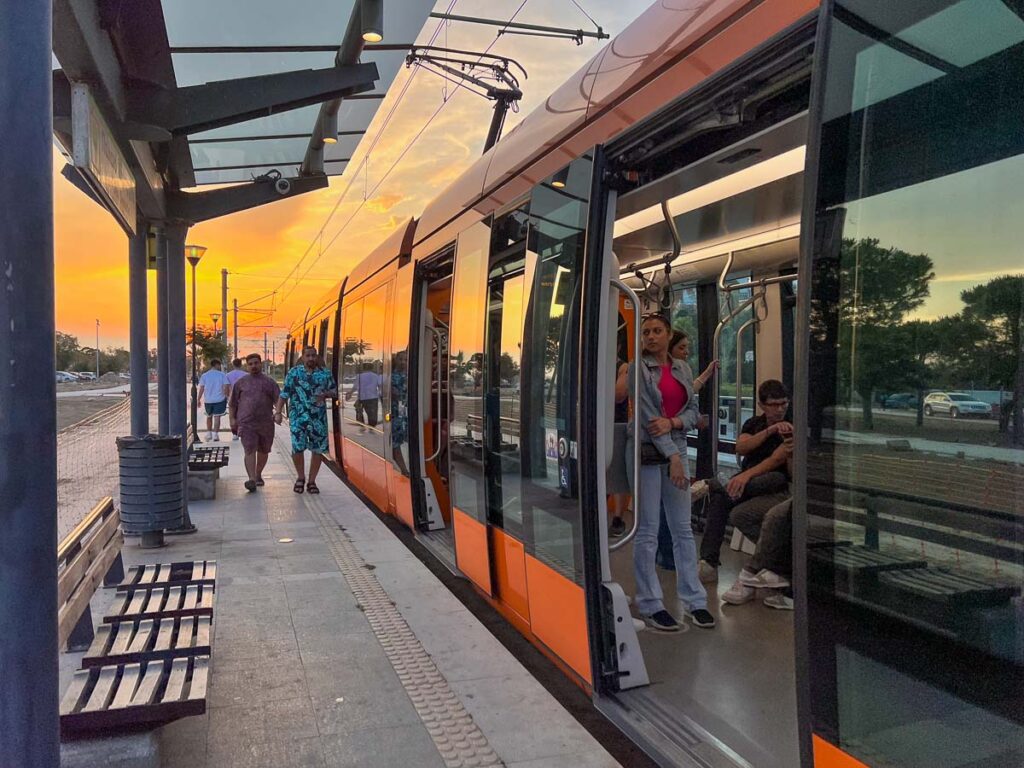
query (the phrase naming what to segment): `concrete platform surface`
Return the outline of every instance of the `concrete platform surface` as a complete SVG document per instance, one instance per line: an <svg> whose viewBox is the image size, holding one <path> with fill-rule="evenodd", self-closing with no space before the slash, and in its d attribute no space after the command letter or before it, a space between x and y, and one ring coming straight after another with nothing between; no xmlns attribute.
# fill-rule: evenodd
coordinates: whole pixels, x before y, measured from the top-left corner
<svg viewBox="0 0 1024 768"><path fill-rule="evenodd" d="M190 511L199 533L172 539L164 550L140 550L130 539L124 550L125 563L217 559L218 571L212 674L207 715L179 720L157 732L163 768L270 768L355 766L373 768L500 766L535 768L559 766L612 767L618 764L347 487L325 469L318 479L321 495L293 494L294 473L281 429L276 447L264 474L267 485L252 495L243 489L244 471L239 442L231 443L231 465L222 471L216 500L191 503ZM62 683L67 685L77 654L62 656ZM93 604L101 609L113 596L101 590Z"/></svg>

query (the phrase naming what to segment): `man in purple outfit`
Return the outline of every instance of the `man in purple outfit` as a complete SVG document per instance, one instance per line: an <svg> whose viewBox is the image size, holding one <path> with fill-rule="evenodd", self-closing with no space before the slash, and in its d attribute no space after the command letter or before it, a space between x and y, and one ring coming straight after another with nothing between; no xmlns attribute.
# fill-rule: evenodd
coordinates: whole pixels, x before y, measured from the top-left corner
<svg viewBox="0 0 1024 768"><path fill-rule="evenodd" d="M249 374L235 382L232 388L229 400L231 427L240 437L244 453L244 461L248 477L244 485L249 492L255 491L258 486L263 486L262 472L268 460L274 437L274 407L280 395L279 388L275 381L262 373L262 358L258 353L252 353L245 358Z"/></svg>

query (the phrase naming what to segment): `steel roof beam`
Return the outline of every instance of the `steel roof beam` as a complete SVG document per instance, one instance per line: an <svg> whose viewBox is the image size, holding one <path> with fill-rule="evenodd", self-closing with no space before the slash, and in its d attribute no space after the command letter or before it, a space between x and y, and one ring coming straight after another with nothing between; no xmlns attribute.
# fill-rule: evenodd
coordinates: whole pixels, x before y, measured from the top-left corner
<svg viewBox="0 0 1024 768"><path fill-rule="evenodd" d="M168 213L170 218L193 224L231 214L328 187L329 181L327 175L313 175L298 178L258 181L212 190L196 192L168 191ZM281 191L284 185L277 182L287 181L287 190Z"/></svg>
<svg viewBox="0 0 1024 768"><path fill-rule="evenodd" d="M147 219L163 219L165 212L163 182L150 146L143 142L133 142L126 132L124 122L127 101L124 76L110 38L102 27L96 3L91 0L54 0L52 8L53 51L60 63L67 81L89 82L94 99L116 140L118 147L131 168L136 179L137 203ZM55 85L59 84L60 78L54 76Z"/></svg>
<svg viewBox="0 0 1024 768"><path fill-rule="evenodd" d="M147 88L138 83L126 95L128 119L134 122L162 128L175 136L209 130L318 103L344 95L364 93L373 89L379 77L375 63L366 63L339 67L295 71L222 81L173 89Z"/></svg>
<svg viewBox="0 0 1024 768"><path fill-rule="evenodd" d="M243 136L237 136L213 138L205 138L201 139L189 137L189 145L201 144L243 142L266 140L291 139L309 139L312 134L306 133L296 133L294 134L274 134ZM366 130L345 130L343 131L338 131L337 135L342 136L361 135L365 134Z"/></svg>

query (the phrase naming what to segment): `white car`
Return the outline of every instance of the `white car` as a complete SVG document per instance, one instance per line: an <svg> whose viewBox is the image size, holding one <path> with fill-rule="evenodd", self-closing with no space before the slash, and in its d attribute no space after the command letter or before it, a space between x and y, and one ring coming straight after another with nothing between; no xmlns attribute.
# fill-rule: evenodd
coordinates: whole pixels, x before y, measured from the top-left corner
<svg viewBox="0 0 1024 768"><path fill-rule="evenodd" d="M72 374L65 371L56 371L56 383L67 383L74 382L78 381L78 378Z"/></svg>
<svg viewBox="0 0 1024 768"><path fill-rule="evenodd" d="M929 416L937 414L946 414L953 419L966 417L983 418L992 418L992 406L963 393L949 392L933 392L926 396L924 403L924 415Z"/></svg>
<svg viewBox="0 0 1024 768"><path fill-rule="evenodd" d="M88 371L84 371L77 373L79 380L86 381L96 381L96 376L94 372Z"/></svg>

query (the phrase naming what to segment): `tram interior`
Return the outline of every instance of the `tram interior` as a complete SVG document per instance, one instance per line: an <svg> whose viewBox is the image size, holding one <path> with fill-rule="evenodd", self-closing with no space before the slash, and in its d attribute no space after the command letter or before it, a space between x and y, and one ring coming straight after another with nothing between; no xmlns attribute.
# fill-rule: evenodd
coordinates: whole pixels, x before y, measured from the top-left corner
<svg viewBox="0 0 1024 768"><path fill-rule="evenodd" d="M621 278L641 296L641 312L661 311L691 337L690 365L696 376L707 366L716 320L724 320L719 341L718 420L705 428L718 430L717 477L724 483L739 470L733 448L738 427L755 413L757 384L768 379L782 380L791 391L794 301L806 124L803 114L797 116L620 195L617 199L613 247ZM651 685L621 692L620 699L654 723L685 751L688 740L708 765L784 768L798 764L793 611L769 609L763 602L769 590L758 590L757 598L743 605L727 605L722 600L750 555L731 546L731 527L721 548L717 581L706 583L708 608L718 621L714 629L702 629L683 619L672 570L657 569L667 608L682 623L683 632L670 634L646 628L637 634ZM630 595L636 595L632 540L609 554L611 577ZM696 432L690 432L690 473L692 480L708 479L708 470L698 473ZM633 320L619 316L617 357L622 359ZM708 496L693 501L698 549ZM752 282L755 287L724 291L717 288L721 279L727 286ZM758 281L785 275L794 279L758 286ZM675 241L662 204L673 218L679 241ZM715 398L711 383L698 397ZM736 312L756 293L753 305ZM633 519L626 513L627 532Z"/></svg>

